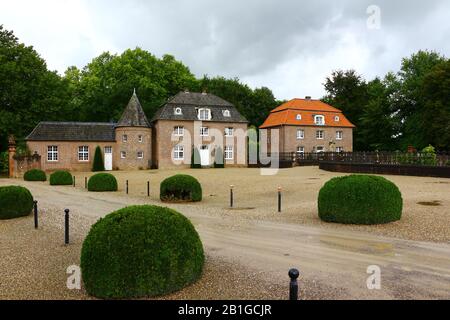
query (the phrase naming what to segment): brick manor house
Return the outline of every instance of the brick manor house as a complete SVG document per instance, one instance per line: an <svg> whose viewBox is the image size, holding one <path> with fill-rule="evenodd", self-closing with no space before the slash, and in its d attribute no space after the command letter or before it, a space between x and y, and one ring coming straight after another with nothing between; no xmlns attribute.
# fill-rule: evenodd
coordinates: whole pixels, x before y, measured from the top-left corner
<svg viewBox="0 0 450 320"><path fill-rule="evenodd" d="M270 142L273 138L273 130L278 130L279 144L279 152L284 153L296 153L300 154L309 153L332 152L353 152L353 130L355 127L345 116L342 111L327 104L319 100L314 100L307 96L305 99L294 99L285 103L273 110L260 128L266 130L269 143L268 150L271 150Z"/></svg>
<svg viewBox="0 0 450 320"><path fill-rule="evenodd" d="M47 171L62 169L78 171L91 171L96 146L102 148L105 170L131 170L155 168L168 168L182 166L190 166L192 154L195 146L203 166L210 166L214 163L217 150L221 148L224 162L227 166L246 165L247 144L246 133L248 122L232 104L212 94L206 93L193 93L185 91L180 93L168 100L166 104L159 109L151 121L148 121L137 96L134 92L120 120L116 123L66 122L40 122L26 139L28 147L33 155L40 156L40 168Z"/></svg>

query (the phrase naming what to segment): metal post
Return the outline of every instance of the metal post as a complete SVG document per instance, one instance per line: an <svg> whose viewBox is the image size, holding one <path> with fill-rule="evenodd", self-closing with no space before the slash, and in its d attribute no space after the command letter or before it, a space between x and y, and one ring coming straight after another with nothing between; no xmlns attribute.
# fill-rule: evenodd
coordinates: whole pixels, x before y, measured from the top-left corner
<svg viewBox="0 0 450 320"><path fill-rule="evenodd" d="M280 186L278 189L278 212L281 213L282 211L282 189Z"/></svg>
<svg viewBox="0 0 450 320"><path fill-rule="evenodd" d="M37 208L38 201L34 201L34 223L35 229L38 229L38 206Z"/></svg>
<svg viewBox="0 0 450 320"><path fill-rule="evenodd" d="M230 207L233 208L234 206L234 187L232 184L230 187Z"/></svg>
<svg viewBox="0 0 450 320"><path fill-rule="evenodd" d="M126 194L130 193L129 192L129 182L130 181L126 180Z"/></svg>
<svg viewBox="0 0 450 320"><path fill-rule="evenodd" d="M148 180L147 185L147 196L150 197L150 183Z"/></svg>
<svg viewBox="0 0 450 320"><path fill-rule="evenodd" d="M289 293L290 295L290 300L294 300L292 301L298 300L298 282L297 280L299 276L299 270L295 269L291 269L289 272L289 276L291 280L290 283Z"/></svg>
<svg viewBox="0 0 450 320"><path fill-rule="evenodd" d="M77 177L73 176L73 187L76 187L76 178Z"/></svg>
<svg viewBox="0 0 450 320"><path fill-rule="evenodd" d="M70 210L69 209L65 209L65 244L68 245L69 243L69 214Z"/></svg>
<svg viewBox="0 0 450 320"><path fill-rule="evenodd" d="M87 183L88 185L87 178L87 177L85 177L85 189L87 189Z"/></svg>

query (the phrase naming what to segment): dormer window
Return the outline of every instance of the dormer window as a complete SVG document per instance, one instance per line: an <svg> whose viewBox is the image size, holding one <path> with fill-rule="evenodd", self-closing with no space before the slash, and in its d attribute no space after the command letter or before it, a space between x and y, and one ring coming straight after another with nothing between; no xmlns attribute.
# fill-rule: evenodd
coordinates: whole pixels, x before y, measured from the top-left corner
<svg viewBox="0 0 450 320"><path fill-rule="evenodd" d="M297 114L296 119L298 121L302 120L302 118L301 114Z"/></svg>
<svg viewBox="0 0 450 320"><path fill-rule="evenodd" d="M211 111L212 110L203 108L198 110L198 119L202 121L207 121L211 120Z"/></svg>
<svg viewBox="0 0 450 320"><path fill-rule="evenodd" d="M174 114L177 115L182 115L182 109L178 107L174 109Z"/></svg>
<svg viewBox="0 0 450 320"><path fill-rule="evenodd" d="M325 125L325 117L322 115L317 115L315 116L314 117L314 121L316 125Z"/></svg>
<svg viewBox="0 0 450 320"><path fill-rule="evenodd" d="M223 110L223 116L226 117L231 117L231 114L229 110Z"/></svg>
<svg viewBox="0 0 450 320"><path fill-rule="evenodd" d="M334 120L335 122L339 122L340 121L340 117L339 116L335 116Z"/></svg>

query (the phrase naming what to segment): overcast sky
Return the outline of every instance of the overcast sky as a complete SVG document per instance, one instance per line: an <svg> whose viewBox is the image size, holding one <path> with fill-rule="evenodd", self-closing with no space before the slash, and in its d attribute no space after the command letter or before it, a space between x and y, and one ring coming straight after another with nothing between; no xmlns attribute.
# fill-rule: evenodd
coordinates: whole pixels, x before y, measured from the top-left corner
<svg viewBox="0 0 450 320"><path fill-rule="evenodd" d="M213 76L237 77L252 87L266 86L272 89L278 99L288 99L310 95L319 99L324 93L322 85L326 77L335 69L355 69L367 79L399 69L401 58L407 56L420 49L431 49L450 57L450 0L409 1L369 0L310 1L294 0L160 0L0 0L0 24L15 32L22 42L34 46L48 64L49 68L63 73L68 66L75 65L81 68L96 56L105 51L119 53L128 48L141 47L158 56L168 53L185 63L196 76L208 75ZM376 9L367 10L372 4L379 7L381 20L377 19Z"/></svg>

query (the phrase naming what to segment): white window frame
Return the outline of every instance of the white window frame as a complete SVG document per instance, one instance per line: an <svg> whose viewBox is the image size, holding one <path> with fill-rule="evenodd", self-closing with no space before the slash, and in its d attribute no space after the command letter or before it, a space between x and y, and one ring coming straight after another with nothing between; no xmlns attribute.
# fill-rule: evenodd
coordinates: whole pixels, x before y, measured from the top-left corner
<svg viewBox="0 0 450 320"><path fill-rule="evenodd" d="M298 145L297 150L296 152L300 154L304 154L305 152L305 147L303 146L299 146Z"/></svg>
<svg viewBox="0 0 450 320"><path fill-rule="evenodd" d="M323 146L316 146L315 149L315 153L324 153L325 151L325 147ZM321 151L318 151L318 148L321 148Z"/></svg>
<svg viewBox="0 0 450 320"><path fill-rule="evenodd" d="M58 146L52 145L47 147L47 161L50 162L57 162L59 161L59 157Z"/></svg>
<svg viewBox="0 0 450 320"><path fill-rule="evenodd" d="M174 109L174 114L177 115L182 115L183 113L181 108L179 107L178 107Z"/></svg>
<svg viewBox="0 0 450 320"><path fill-rule="evenodd" d="M305 138L305 130L301 129L298 129L297 132L297 140L304 140Z"/></svg>
<svg viewBox="0 0 450 320"><path fill-rule="evenodd" d="M316 139L319 140L324 140L325 138L325 131L323 130L317 130L316 133Z"/></svg>
<svg viewBox="0 0 450 320"><path fill-rule="evenodd" d="M180 160L184 160L184 146L182 145L176 145L173 149L173 155L172 153L173 160L180 161Z"/></svg>
<svg viewBox="0 0 450 320"><path fill-rule="evenodd" d="M336 140L343 140L343 131L336 131Z"/></svg>
<svg viewBox="0 0 450 320"><path fill-rule="evenodd" d="M127 152L125 151L121 151L121 159L126 159L127 157Z"/></svg>
<svg viewBox="0 0 450 320"><path fill-rule="evenodd" d="M321 115L315 115L314 118L314 122L316 125L323 126L325 125L325 116Z"/></svg>
<svg viewBox="0 0 450 320"><path fill-rule="evenodd" d="M208 137L209 135L209 127L201 127L200 130L200 136L203 137Z"/></svg>
<svg viewBox="0 0 450 320"><path fill-rule="evenodd" d="M226 127L224 133L225 137L233 137L234 133L234 128L230 127L227 128Z"/></svg>
<svg viewBox="0 0 450 320"><path fill-rule="evenodd" d="M174 129L173 133L175 137L176 136L180 137L184 136L184 127L182 126L175 126Z"/></svg>
<svg viewBox="0 0 450 320"><path fill-rule="evenodd" d="M137 154L137 159L144 159L144 152L142 151L138 151Z"/></svg>
<svg viewBox="0 0 450 320"><path fill-rule="evenodd" d="M143 135L139 135L138 137L138 141L139 143L143 143L144 138Z"/></svg>
<svg viewBox="0 0 450 320"><path fill-rule="evenodd" d="M302 120L302 115L301 114L297 114L296 119L298 121Z"/></svg>
<svg viewBox="0 0 450 320"><path fill-rule="evenodd" d="M123 136L122 134L122 142L124 142L124 143L128 142L128 135L124 134Z"/></svg>
<svg viewBox="0 0 450 320"><path fill-rule="evenodd" d="M198 110L198 119L202 121L207 121L211 120L211 110L206 108L202 108Z"/></svg>
<svg viewBox="0 0 450 320"><path fill-rule="evenodd" d="M336 152L339 153L344 152L344 148L342 147L336 147Z"/></svg>
<svg viewBox="0 0 450 320"><path fill-rule="evenodd" d="M339 116L335 116L334 120L336 121L334 122L339 122L340 121L340 117Z"/></svg>
<svg viewBox="0 0 450 320"><path fill-rule="evenodd" d="M231 113L230 110L223 110L223 116L226 117L231 117Z"/></svg>
<svg viewBox="0 0 450 320"><path fill-rule="evenodd" d="M88 162L89 160L89 146L79 146L78 149L78 161L81 162Z"/></svg>
<svg viewBox="0 0 450 320"><path fill-rule="evenodd" d="M224 159L227 160L233 160L234 158L234 147L232 146L225 146L224 151Z"/></svg>

